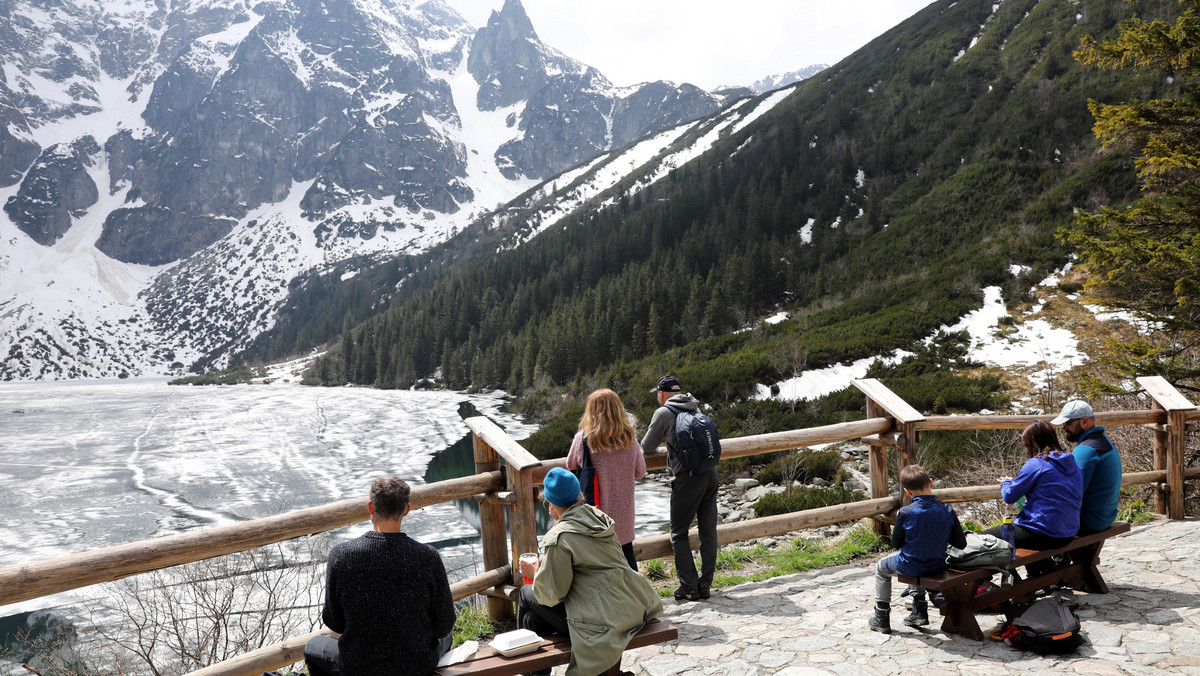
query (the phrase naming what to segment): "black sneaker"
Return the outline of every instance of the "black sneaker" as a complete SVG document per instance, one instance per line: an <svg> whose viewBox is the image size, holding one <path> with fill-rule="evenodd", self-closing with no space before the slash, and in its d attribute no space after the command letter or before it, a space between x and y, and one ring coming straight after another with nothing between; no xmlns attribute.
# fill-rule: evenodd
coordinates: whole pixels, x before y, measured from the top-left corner
<svg viewBox="0 0 1200 676"><path fill-rule="evenodd" d="M686 589L683 587L678 587L673 594L676 601L697 601L701 599L699 592L695 589Z"/></svg>
<svg viewBox="0 0 1200 676"><path fill-rule="evenodd" d="M698 588L698 595L700 600L705 600L709 599L711 594L710 585L701 584Z"/></svg>

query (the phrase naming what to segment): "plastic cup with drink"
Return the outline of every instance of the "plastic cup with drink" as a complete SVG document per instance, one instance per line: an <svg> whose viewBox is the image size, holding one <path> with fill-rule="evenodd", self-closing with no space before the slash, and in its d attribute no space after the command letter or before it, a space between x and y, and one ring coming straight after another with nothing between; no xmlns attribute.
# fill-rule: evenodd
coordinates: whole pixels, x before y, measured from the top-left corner
<svg viewBox="0 0 1200 676"><path fill-rule="evenodd" d="M532 565L537 563L539 559L539 555L536 553L522 553L519 558L519 562ZM523 574L523 582L526 584L532 584L533 582L532 578Z"/></svg>

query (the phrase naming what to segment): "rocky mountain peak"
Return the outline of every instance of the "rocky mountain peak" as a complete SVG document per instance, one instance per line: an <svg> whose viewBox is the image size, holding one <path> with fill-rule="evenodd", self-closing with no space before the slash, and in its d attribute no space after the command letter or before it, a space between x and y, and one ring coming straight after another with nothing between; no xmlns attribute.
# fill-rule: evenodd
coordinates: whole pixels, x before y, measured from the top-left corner
<svg viewBox="0 0 1200 676"><path fill-rule="evenodd" d="M191 0L185 3L127 0L122 4L0 0L0 240L18 244L0 252L0 289L23 274L22 291L1 299L41 324L22 327L0 317L0 377L106 376L142 372L106 323L113 316L149 318L132 325L175 357L144 372L163 373L203 359L214 365L270 327L293 279L350 259L421 253L545 179L652 132L715 113L731 97L662 81L618 90L599 72L542 43L520 0L509 0L477 30L442 0ZM69 267L74 256L86 280L97 259L128 283L117 291L99 282L84 308L81 294L63 293L61 307L46 307L30 271ZM83 345L94 338L107 344L105 361L56 370L55 358L31 367L34 345ZM76 328L70 336L59 330L68 316Z"/></svg>
<svg viewBox="0 0 1200 676"><path fill-rule="evenodd" d="M472 41L467 67L479 87L477 103L480 110L495 110L527 100L548 84L555 74L566 72L573 73L582 72L585 68L582 64L561 54L541 43L519 0L507 0L500 12L493 11L486 26L477 31Z"/></svg>

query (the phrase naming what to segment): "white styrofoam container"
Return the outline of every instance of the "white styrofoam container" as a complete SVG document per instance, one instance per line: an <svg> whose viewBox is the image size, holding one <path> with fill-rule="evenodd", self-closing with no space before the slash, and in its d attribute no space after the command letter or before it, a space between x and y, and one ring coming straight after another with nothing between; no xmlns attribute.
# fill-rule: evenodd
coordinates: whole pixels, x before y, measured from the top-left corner
<svg viewBox="0 0 1200 676"><path fill-rule="evenodd" d="M521 648L532 647L539 645L541 641L541 637L533 631L526 629L520 629L503 633L495 636L490 645L503 654L511 652Z"/></svg>

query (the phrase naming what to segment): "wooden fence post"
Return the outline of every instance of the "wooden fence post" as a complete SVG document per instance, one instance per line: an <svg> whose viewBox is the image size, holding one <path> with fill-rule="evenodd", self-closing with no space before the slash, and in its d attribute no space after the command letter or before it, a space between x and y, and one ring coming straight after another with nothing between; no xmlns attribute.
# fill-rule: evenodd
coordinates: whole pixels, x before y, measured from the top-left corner
<svg viewBox="0 0 1200 676"><path fill-rule="evenodd" d="M541 468L542 463L503 431L500 427L486 417L478 416L465 419L464 424L506 462L505 475L507 489L511 493L508 523L511 539L510 561L513 586L518 587L523 583L518 564L518 557L523 553L537 551L537 527L534 507L536 475L534 470Z"/></svg>
<svg viewBox="0 0 1200 676"><path fill-rule="evenodd" d="M1154 470L1159 471L1165 471L1167 467L1167 450L1169 443L1167 428L1166 424L1153 424L1154 433L1153 446ZM1166 481L1162 481L1154 483L1154 494L1155 498L1154 510L1156 514L1165 515L1167 514L1169 492L1166 488Z"/></svg>
<svg viewBox="0 0 1200 676"><path fill-rule="evenodd" d="M510 525L512 548L513 583L517 587L522 584L522 578L517 561L521 553L538 552L536 516L535 509L535 486L531 470L517 470L510 464L508 474L509 490L514 493L516 500L510 508Z"/></svg>
<svg viewBox="0 0 1200 676"><path fill-rule="evenodd" d="M872 499L884 498L890 496L887 457L887 447L879 440L881 435L873 435L875 437L868 439L869 449L869 474L871 482L870 493ZM866 408L868 418L886 417L884 413L873 400L868 399ZM872 523L872 528L877 535L888 536L890 529L888 525L882 521L877 520Z"/></svg>
<svg viewBox="0 0 1200 676"><path fill-rule="evenodd" d="M853 385L867 396L867 418L887 417L892 421L892 432L867 439L871 449L870 463L872 486L872 498L886 497L889 493L889 478L887 474L887 458L886 445L893 445L898 449L897 464L898 470L915 462L918 439L917 424L926 420L922 415L876 379L859 379L851 381ZM901 489L899 495L901 506L909 502ZM881 534L886 534L886 528L878 529Z"/></svg>
<svg viewBox="0 0 1200 676"><path fill-rule="evenodd" d="M1170 519L1182 519L1185 515L1184 463L1187 414L1195 411L1196 407L1163 378L1159 376L1137 377L1136 382L1147 391L1153 400L1155 408L1166 411L1168 419L1165 436L1165 444L1156 432L1155 469L1166 469L1167 514ZM1155 492L1161 500L1161 489ZM1159 452L1161 446L1165 446L1165 452ZM1161 461L1166 467L1159 467ZM1156 506L1156 511L1162 510Z"/></svg>
<svg viewBox="0 0 1200 676"><path fill-rule="evenodd" d="M479 504L482 555L485 570L492 570L503 567L508 563L508 541L503 503L496 500L483 500ZM472 434L476 474L500 469L499 455L479 436ZM487 610L489 619L494 622L512 619L514 615L513 604L495 596L487 596ZM496 586L496 591L500 591L500 587Z"/></svg>

